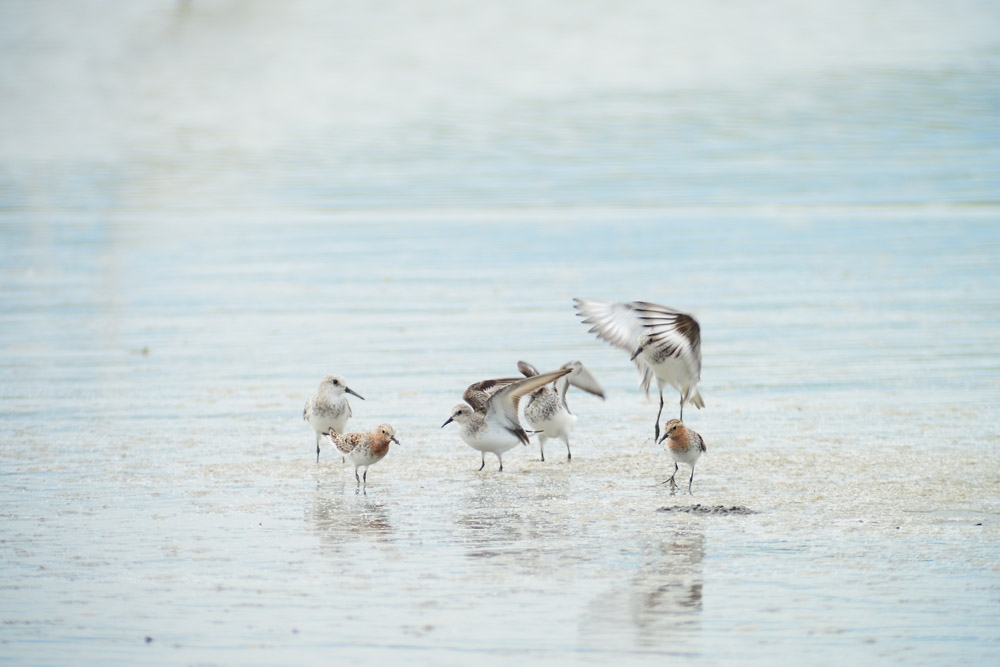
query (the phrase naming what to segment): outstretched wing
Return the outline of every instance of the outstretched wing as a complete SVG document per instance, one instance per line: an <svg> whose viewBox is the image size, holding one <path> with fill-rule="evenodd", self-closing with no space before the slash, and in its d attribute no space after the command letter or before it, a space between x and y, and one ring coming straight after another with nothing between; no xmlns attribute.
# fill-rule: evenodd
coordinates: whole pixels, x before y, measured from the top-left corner
<svg viewBox="0 0 1000 667"><path fill-rule="evenodd" d="M631 355L638 349L640 335L643 333L643 325L632 303L607 302L576 298L574 300L578 316L583 317L583 323L593 325L589 331L607 342Z"/></svg>
<svg viewBox="0 0 1000 667"><path fill-rule="evenodd" d="M639 347L639 340L644 331L643 324L632 303L606 302L575 298L575 302L578 316L583 317L583 323L593 325L589 332L632 356ZM647 394L653 378L652 370L639 356L633 360L640 377L640 386Z"/></svg>
<svg viewBox="0 0 1000 667"><path fill-rule="evenodd" d="M570 372L570 368L563 368L558 370L526 378L522 378L508 383L493 394L487 402L487 419L496 419L501 426L517 437L524 443L528 444L528 437L520 423L518 415L519 400L523 396L543 387Z"/></svg>
<svg viewBox="0 0 1000 667"><path fill-rule="evenodd" d="M625 302L603 302L576 298L575 302L578 316L584 317L583 323L593 325L589 332L632 355L637 352L642 336L648 336L648 342L672 356L684 356L695 371L695 376L700 375L701 362L700 345L700 328L696 320L690 316L667 307L643 301ZM638 356L633 359L639 373L641 388L648 393L653 377L652 369Z"/></svg>
<svg viewBox="0 0 1000 667"><path fill-rule="evenodd" d="M477 412L485 412L490 398L499 391L513 383L520 382L523 378L503 378L499 379L490 379L475 383L469 386L463 394L463 400L467 403Z"/></svg>
<svg viewBox="0 0 1000 667"><path fill-rule="evenodd" d="M633 302L625 305L633 307L652 343L671 356L685 356L694 361L699 373L701 364L700 341L700 326L692 316L665 307L645 302Z"/></svg>
<svg viewBox="0 0 1000 667"><path fill-rule="evenodd" d="M563 368L570 368L571 372L567 378L569 384L604 399L605 398L603 390L588 369L579 361L573 361L564 365Z"/></svg>

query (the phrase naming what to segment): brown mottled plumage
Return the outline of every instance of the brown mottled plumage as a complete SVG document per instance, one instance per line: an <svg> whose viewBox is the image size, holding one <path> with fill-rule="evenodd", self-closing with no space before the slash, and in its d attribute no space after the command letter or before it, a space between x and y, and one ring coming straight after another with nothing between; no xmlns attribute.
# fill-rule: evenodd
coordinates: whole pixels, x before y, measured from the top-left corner
<svg viewBox="0 0 1000 667"><path fill-rule="evenodd" d="M342 436L333 431L323 434L355 465L355 476L359 484L366 481L368 467L383 459L388 453L390 441L400 444L395 435L395 430L390 424L382 424L372 432L354 432ZM361 479L358 475L358 470L362 466L365 470Z"/></svg>
<svg viewBox="0 0 1000 667"><path fill-rule="evenodd" d="M689 493L692 493L691 486L693 479L695 464L703 452L708 451L701 435L685 426L679 419L671 419L664 424L664 435L660 442L667 441L668 448L675 462L674 474L666 481L671 484L671 488L676 489L675 475L678 469L678 462L685 462L691 466L691 475L689 481Z"/></svg>

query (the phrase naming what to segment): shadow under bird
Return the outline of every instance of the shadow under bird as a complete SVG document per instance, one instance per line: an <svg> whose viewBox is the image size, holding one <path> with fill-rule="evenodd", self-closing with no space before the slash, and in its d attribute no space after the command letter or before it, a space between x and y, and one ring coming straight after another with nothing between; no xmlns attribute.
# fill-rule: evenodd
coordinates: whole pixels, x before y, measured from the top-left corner
<svg viewBox="0 0 1000 667"><path fill-rule="evenodd" d="M708 450L701 435L685 426L680 420L672 419L664 424L664 434L660 442L667 441L667 446L675 462L675 469L673 475L663 483L670 483L672 489L677 489L675 478L679 462L683 462L691 466L691 474L689 480L689 494L691 494L695 465L702 453Z"/></svg>
<svg viewBox="0 0 1000 667"><path fill-rule="evenodd" d="M452 422L459 423L461 437L471 447L482 453L482 464L479 470L485 468L485 453L490 452L497 456L499 463L499 471L503 471L502 454L519 444L528 445L529 438L519 421L518 413L519 401L521 397L545 386L570 373L572 369L565 368L527 378L507 378L486 380L470 385L463 394L464 403L455 406L449 418L442 424L442 428Z"/></svg>
<svg viewBox="0 0 1000 667"><path fill-rule="evenodd" d="M560 439L565 443L567 450L567 461L572 459L569 437L577 421L577 416L570 411L566 397L570 385L604 399L603 390L589 371L580 361L572 361L563 365L560 369L569 369L569 373L557 379L551 384L536 390L527 397L523 412L525 421L539 438L541 460L544 461L544 445L549 438ZM527 377L534 377L540 374L531 364L520 360L517 365L519 371Z"/></svg>
<svg viewBox="0 0 1000 667"><path fill-rule="evenodd" d="M355 477L359 484L366 483L368 467L382 460L387 455L391 442L401 445L395 436L395 428L388 424L382 424L371 432L357 432L340 435L332 430L322 435L331 441L355 467ZM359 478L358 469L364 467L363 477Z"/></svg>
<svg viewBox="0 0 1000 667"><path fill-rule="evenodd" d="M655 376L660 398L660 403L654 430L654 442L659 441L661 416L664 404L663 389L668 384L680 392L680 417L682 421L684 404L689 403L700 409L705 405L698 389L701 368L700 329L698 322L691 316L664 306L642 301L626 302L607 302L576 298L574 302L579 316L584 318L582 323L594 325L589 331L599 338L628 353L640 374L640 386L648 395L651 382Z"/></svg>
<svg viewBox="0 0 1000 667"><path fill-rule="evenodd" d="M348 420L352 415L350 405L345 394L350 394L364 400L362 396L348 387L344 379L338 375L330 374L325 376L320 383L316 393L306 401L302 418L308 422L316 434L316 446L317 464L319 459L321 437L331 431L340 434L344 432Z"/></svg>

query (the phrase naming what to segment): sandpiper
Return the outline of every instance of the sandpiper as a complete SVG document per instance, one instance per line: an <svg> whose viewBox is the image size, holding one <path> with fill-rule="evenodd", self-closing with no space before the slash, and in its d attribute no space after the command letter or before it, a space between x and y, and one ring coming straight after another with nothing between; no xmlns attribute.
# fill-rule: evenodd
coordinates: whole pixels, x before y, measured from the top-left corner
<svg viewBox="0 0 1000 667"><path fill-rule="evenodd" d="M700 326L693 317L664 306L641 301L629 302L604 302L576 298L575 302L578 316L584 317L583 323L593 325L590 331L609 343L629 353L640 375L640 387L648 394L651 381L655 375L660 397L660 403L654 430L654 442L659 440L660 428L659 423L663 407L663 387L669 384L680 392L680 419L683 419L683 407L686 402L703 409L704 402L697 388L701 371Z"/></svg>
<svg viewBox="0 0 1000 667"><path fill-rule="evenodd" d="M571 385L604 399L603 390L586 367L579 361L572 361L565 364L560 368L570 370L569 374L562 376L554 382L531 393L526 399L523 412L526 423L539 437L541 460L544 461L544 446L548 438L557 438L563 440L567 448L567 461L572 459L569 438L578 417L570 411L566 398L567 391ZM518 361L518 370L527 377L537 376L538 372L530 363Z"/></svg>
<svg viewBox="0 0 1000 667"><path fill-rule="evenodd" d="M320 452L320 437L330 431L340 434L344 432L348 419L353 415L345 392L364 400L362 396L349 388L341 376L331 374L325 376L321 382L316 393L307 400L303 412L303 419L309 422L316 434L316 454L318 463Z"/></svg>
<svg viewBox="0 0 1000 667"><path fill-rule="evenodd" d="M685 426L680 420L672 419L664 424L664 435L660 442L666 440L670 452L675 462L675 469L673 475L665 483L669 482L672 489L676 489L677 485L675 480L675 476L678 470L678 463L683 462L691 466L691 475L689 479L689 494L691 494L691 487L693 480L695 465L703 452L708 451L701 435Z"/></svg>
<svg viewBox="0 0 1000 667"><path fill-rule="evenodd" d="M366 483L368 467L383 459L388 454L390 441L400 445L395 436L395 428L388 424L382 424L372 432L357 432L341 435L332 430L323 434L355 465L355 477L359 484ZM358 469L364 467L363 478L358 477Z"/></svg>
<svg viewBox="0 0 1000 667"><path fill-rule="evenodd" d="M442 428L453 421L461 424L460 435L468 445L482 453L482 464L479 471L485 467L485 452L493 452L499 460L499 470L503 471L502 454L518 444L527 444L529 439L518 418L518 406L520 397L544 386L571 372L567 367L559 370L526 378L507 378L486 380L470 385L463 394L464 403L454 407L450 417L442 424Z"/></svg>

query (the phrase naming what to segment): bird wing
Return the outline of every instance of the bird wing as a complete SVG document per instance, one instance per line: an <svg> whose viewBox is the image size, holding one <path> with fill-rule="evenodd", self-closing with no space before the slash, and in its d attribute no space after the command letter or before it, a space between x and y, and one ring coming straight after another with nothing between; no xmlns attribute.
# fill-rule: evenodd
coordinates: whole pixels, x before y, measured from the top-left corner
<svg viewBox="0 0 1000 667"><path fill-rule="evenodd" d="M588 369L579 362L576 363L567 379L571 385L605 399L603 390Z"/></svg>
<svg viewBox="0 0 1000 667"><path fill-rule="evenodd" d="M503 378L501 379L490 379L475 383L469 386L464 393L462 398L467 403L477 412L486 412L488 403L492 396L509 385L523 380L523 378Z"/></svg>
<svg viewBox="0 0 1000 667"><path fill-rule="evenodd" d="M536 376L539 374L536 368L528 363L524 361L519 361L517 365L518 370L526 377L531 377Z"/></svg>
<svg viewBox="0 0 1000 667"><path fill-rule="evenodd" d="M606 302L575 298L575 302L578 316L583 317L583 323L593 325L589 331L597 335L597 337L626 352L631 356L638 350L640 337L644 331L643 323L632 303ZM639 356L633 359L640 377L640 386L647 394L654 376L650 367Z"/></svg>
<svg viewBox="0 0 1000 667"><path fill-rule="evenodd" d="M578 316L583 317L583 323L593 325L589 332L595 334L601 339L625 351L631 355L638 347L640 337L643 332L643 325L631 303L607 302L576 298L574 300Z"/></svg>
<svg viewBox="0 0 1000 667"><path fill-rule="evenodd" d="M632 355L637 351L642 334L648 335L651 342L673 356L683 356L688 359L695 372L696 376L700 375L701 364L700 341L700 327L693 317L667 307L643 301L625 302L604 302L576 298L575 302L578 316L584 317L583 323L593 325L589 332ZM638 356L633 359L640 376L640 386L647 394L653 378L652 369Z"/></svg>
<svg viewBox="0 0 1000 667"><path fill-rule="evenodd" d="M650 339L658 347L665 350L672 356L686 356L693 360L699 372L701 364L700 341L700 326L693 317L666 307L646 302L637 301L625 305L631 307L636 314Z"/></svg>
<svg viewBox="0 0 1000 667"><path fill-rule="evenodd" d="M559 378L570 373L570 369L565 368L531 377L518 379L508 383L493 394L487 402L487 419L494 418L498 420L503 427L527 444L528 438L520 424L518 413L519 400L523 396L545 386Z"/></svg>

